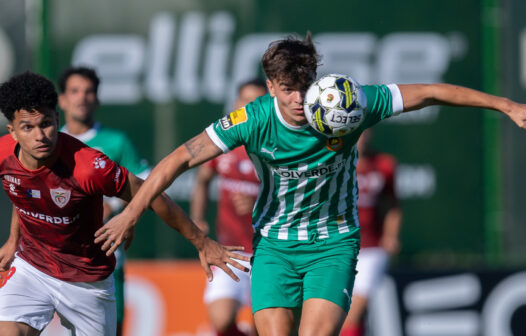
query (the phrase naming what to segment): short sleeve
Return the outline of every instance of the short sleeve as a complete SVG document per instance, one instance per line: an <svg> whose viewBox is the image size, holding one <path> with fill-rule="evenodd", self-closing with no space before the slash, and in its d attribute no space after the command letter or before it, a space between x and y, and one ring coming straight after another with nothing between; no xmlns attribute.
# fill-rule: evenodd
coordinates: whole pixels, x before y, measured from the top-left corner
<svg viewBox="0 0 526 336"><path fill-rule="evenodd" d="M397 85L392 84L390 85L368 85L362 86L363 89L367 98L367 106L365 120L365 128L371 127L382 120L402 112L403 108L403 103L401 95Z"/></svg>
<svg viewBox="0 0 526 336"><path fill-rule="evenodd" d="M116 196L121 192L127 181L127 170L110 159L101 152L88 147L82 149L75 154L75 164L74 175L83 190L90 195L95 195Z"/></svg>
<svg viewBox="0 0 526 336"><path fill-rule="evenodd" d="M227 152L241 145L245 145L252 135L253 136L258 128L258 118L255 116L260 114L256 112L259 107L260 97L253 102L226 115L206 128L206 132L211 139L223 152Z"/></svg>

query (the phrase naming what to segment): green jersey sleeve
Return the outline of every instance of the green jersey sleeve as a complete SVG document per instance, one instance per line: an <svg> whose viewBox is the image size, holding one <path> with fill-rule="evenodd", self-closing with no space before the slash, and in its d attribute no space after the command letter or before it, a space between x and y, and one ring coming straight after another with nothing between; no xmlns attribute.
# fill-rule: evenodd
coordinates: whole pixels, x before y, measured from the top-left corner
<svg viewBox="0 0 526 336"><path fill-rule="evenodd" d="M403 100L398 86L394 84L388 85L364 85L362 88L367 98L367 106L364 123L364 128L368 128L373 126L377 123L384 119L398 114L403 112Z"/></svg>
<svg viewBox="0 0 526 336"><path fill-rule="evenodd" d="M128 137L124 136L123 135L121 145L121 150L119 163L126 168L131 172L136 175L142 178L146 178L149 171L149 166L146 160L142 159L132 144Z"/></svg>
<svg viewBox="0 0 526 336"><path fill-rule="evenodd" d="M225 152L233 149L238 146L250 144L258 132L257 131L260 127L264 118L268 117L272 105L273 99L268 95L257 98L255 101L226 115L209 126L206 130L207 134L218 147Z"/></svg>

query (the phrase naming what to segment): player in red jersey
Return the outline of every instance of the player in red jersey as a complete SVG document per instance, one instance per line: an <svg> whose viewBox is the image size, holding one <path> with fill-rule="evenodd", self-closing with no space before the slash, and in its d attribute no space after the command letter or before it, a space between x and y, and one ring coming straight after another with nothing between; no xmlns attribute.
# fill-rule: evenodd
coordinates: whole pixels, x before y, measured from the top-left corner
<svg viewBox="0 0 526 336"><path fill-rule="evenodd" d="M361 248L358 256L357 273L354 286L351 307L341 332L340 336L360 336L364 334L364 317L369 297L377 287L385 272L388 262L389 256L399 252L399 235L402 218L402 211L399 206L395 191L395 178L396 160L390 155L376 152L370 147L371 131L370 129L362 133L358 142L359 160L356 168L359 190L357 206L359 214L359 221L361 229Z"/></svg>
<svg viewBox="0 0 526 336"><path fill-rule="evenodd" d="M129 202L143 182L98 151L65 134L58 132L57 94L52 83L42 76L27 72L12 78L0 86L0 109L7 119L9 134L0 138L0 179L13 204L15 216L12 220L14 238L10 238L0 251L1 268L7 268L9 261L13 260L0 285L0 335L38 335L49 322L56 311L65 326L78 335L115 335L116 313L112 273L115 265L113 254L102 252L100 242L94 242L95 232L102 228L103 195L120 197ZM169 225L182 233L198 249L203 267L211 279L210 264L218 266L237 279L226 263L245 270L232 257L244 260L249 258L230 252L236 248L226 248L211 240L188 219L182 210L165 195L161 195L152 205L153 210ZM131 241L131 233L126 237L121 237L119 244L126 238ZM10 254L17 250L14 259Z"/></svg>
<svg viewBox="0 0 526 336"><path fill-rule="evenodd" d="M217 239L222 244L243 246L248 253L252 253L252 244L253 230L251 225L252 221L252 212L259 190L259 181L251 161L243 147L239 147L231 151L205 163L198 169L195 188L191 205L191 217L202 230L208 232L209 226L205 219L206 208L210 183L215 176L219 176L219 190L218 209L216 223ZM233 269L240 279L239 283L235 284L232 280L218 273L213 282L209 282L205 291L204 300L207 306L210 321L218 336L231 336L246 335L238 329L236 322L237 313L241 305L250 305L250 278L248 274ZM265 82L261 80L251 80L240 85L234 108L238 109L267 93ZM250 267L248 263L244 266Z"/></svg>

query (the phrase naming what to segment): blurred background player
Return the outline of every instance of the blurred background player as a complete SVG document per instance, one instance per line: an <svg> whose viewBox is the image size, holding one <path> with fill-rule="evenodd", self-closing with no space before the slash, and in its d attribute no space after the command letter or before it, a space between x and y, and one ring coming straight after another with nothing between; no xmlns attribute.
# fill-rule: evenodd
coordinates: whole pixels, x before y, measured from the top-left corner
<svg viewBox="0 0 526 336"><path fill-rule="evenodd" d="M357 143L359 154L359 158L356 170L359 188L357 204L361 231L361 247L358 255L357 272L352 297L351 307L341 332L340 336L362 336L364 332L364 317L370 295L372 295L382 279L387 267L389 256L395 254L399 251L399 235L402 218L402 211L399 206L395 191L395 179L396 161L391 155L376 152L371 146L372 130L368 129L362 133Z"/></svg>
<svg viewBox="0 0 526 336"><path fill-rule="evenodd" d="M259 181L252 163L243 147L239 147L202 165L198 170L191 206L191 216L194 221L204 232L208 232L210 228L205 218L210 184L216 174L219 178L219 193L217 217L215 224L217 239L224 244L244 246L247 253L252 254L252 212L259 190ZM219 336L224 336L246 335L237 328L236 319L239 308L243 305L250 305L250 278L248 273L240 272L234 269L240 280L239 284L218 272L214 272L214 281L207 283L204 298L211 324ZM253 79L240 85L238 91L238 97L234 104L234 109L240 108L268 92L265 82L259 79Z"/></svg>
<svg viewBox="0 0 526 336"><path fill-rule="evenodd" d="M99 105L98 94L99 78L94 70L84 67L72 67L65 70L59 78L59 106L64 112L65 124L60 131L73 136L87 145L103 152L113 161L125 167L131 172L144 180L150 171L147 162L140 157L129 139L123 132L101 126L101 124L95 121L95 112ZM117 335L121 335L124 315L124 269L125 253L122 245L115 254L117 260L114 273L117 310ZM104 197L104 205L103 220L105 221L112 215L122 209L124 203L117 197Z"/></svg>

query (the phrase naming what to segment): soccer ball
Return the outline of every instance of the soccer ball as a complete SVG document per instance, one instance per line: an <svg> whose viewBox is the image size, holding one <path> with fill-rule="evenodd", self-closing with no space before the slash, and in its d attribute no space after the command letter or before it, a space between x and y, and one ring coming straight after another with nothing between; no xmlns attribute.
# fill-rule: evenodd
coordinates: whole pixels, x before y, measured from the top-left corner
<svg viewBox="0 0 526 336"><path fill-rule="evenodd" d="M366 97L359 83L350 77L345 75L335 74L330 74L320 78L309 87L304 100L304 112L309 124L318 132L329 137L339 137L350 133L357 129L363 121L366 105Z"/></svg>

